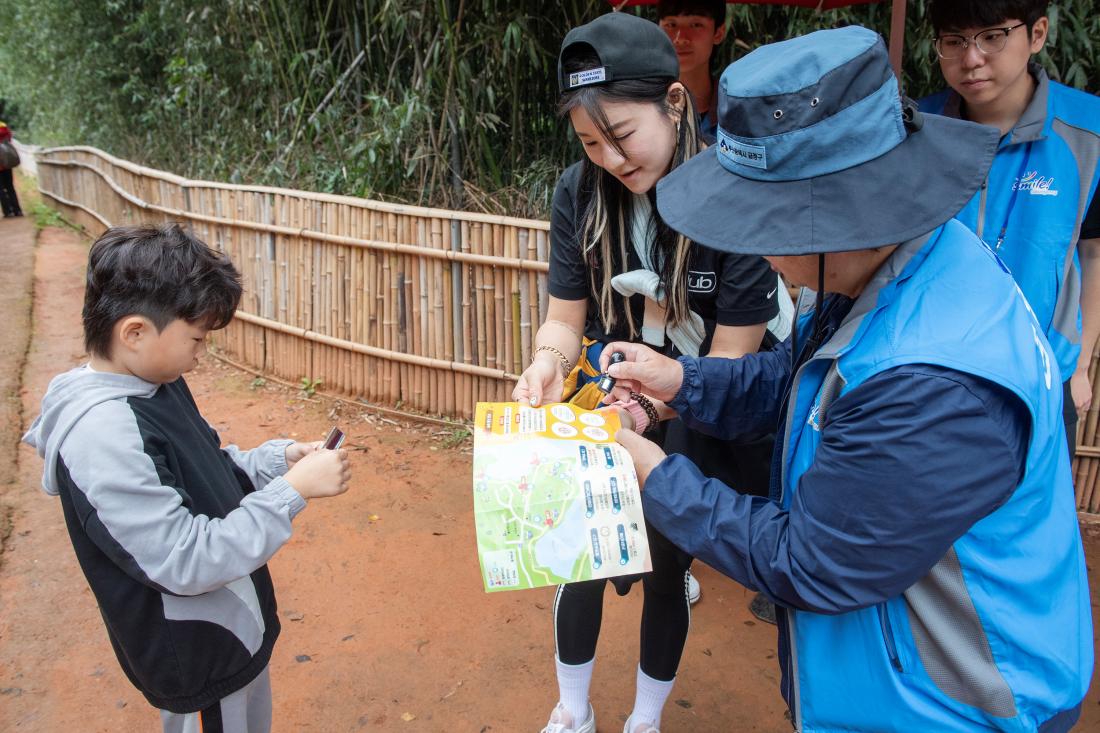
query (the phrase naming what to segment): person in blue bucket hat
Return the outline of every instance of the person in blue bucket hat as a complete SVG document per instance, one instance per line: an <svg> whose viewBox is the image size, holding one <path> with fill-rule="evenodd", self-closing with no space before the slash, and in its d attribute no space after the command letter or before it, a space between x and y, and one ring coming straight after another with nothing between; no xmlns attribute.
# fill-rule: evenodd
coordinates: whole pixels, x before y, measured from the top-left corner
<svg viewBox="0 0 1100 733"><path fill-rule="evenodd" d="M618 382L611 400L634 390L662 400L692 428L722 437L778 426L770 499L746 496L703 476L691 463L626 430L617 437L636 460L647 520L680 548L775 602L778 608L781 687L798 731L1069 731L1079 715L1093 666L1089 596L1061 415L1062 391L1052 348L1012 277L990 248L953 217L980 187L998 144L996 129L920 112L900 95L880 36L856 26L816 33L758 49L727 68L720 81L718 145L671 172L658 186L658 208L668 224L697 242L723 251L762 255L791 283L804 286L795 333L776 350L732 360L662 356L640 344L612 343L628 360L609 369Z"/></svg>

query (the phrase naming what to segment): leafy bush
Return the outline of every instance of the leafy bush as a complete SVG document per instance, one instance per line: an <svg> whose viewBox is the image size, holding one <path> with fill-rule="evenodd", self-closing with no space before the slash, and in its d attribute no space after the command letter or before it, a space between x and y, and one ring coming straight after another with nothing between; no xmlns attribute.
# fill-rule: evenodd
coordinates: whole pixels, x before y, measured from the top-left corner
<svg viewBox="0 0 1100 733"><path fill-rule="evenodd" d="M125 158L192 177L293 187L422 204L544 217L558 172L581 153L556 113L556 54L565 30L608 10L604 0L270 0L158 0L0 0L0 82L8 121L22 138L45 144L91 144ZM857 22L888 33L889 3L824 12L769 6L731 5L731 38L722 48L726 62L758 45L835 24ZM1053 35L1041 59L1055 78L1095 92L1100 84L1100 19L1089 0L1063 0L1052 5ZM922 0L909 3L904 80L910 95L919 97L941 86Z"/></svg>

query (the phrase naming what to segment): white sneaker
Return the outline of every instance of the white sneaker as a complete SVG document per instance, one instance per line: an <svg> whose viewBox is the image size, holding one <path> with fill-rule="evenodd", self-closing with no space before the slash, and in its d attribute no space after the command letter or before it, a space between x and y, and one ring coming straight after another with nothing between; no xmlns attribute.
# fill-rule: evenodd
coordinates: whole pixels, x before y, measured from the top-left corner
<svg viewBox="0 0 1100 733"><path fill-rule="evenodd" d="M573 723L572 716L560 701L553 710L546 726L542 729L541 733L596 733L596 727L593 708L589 702L587 720L577 728L570 727Z"/></svg>
<svg viewBox="0 0 1100 733"><path fill-rule="evenodd" d="M624 726L623 733L660 733L659 729L650 724L640 723L636 728L631 728L632 716L629 716Z"/></svg>
<svg viewBox="0 0 1100 733"><path fill-rule="evenodd" d="M689 569L686 573L687 579L687 589L689 604L695 605L701 598L701 588L699 583Z"/></svg>

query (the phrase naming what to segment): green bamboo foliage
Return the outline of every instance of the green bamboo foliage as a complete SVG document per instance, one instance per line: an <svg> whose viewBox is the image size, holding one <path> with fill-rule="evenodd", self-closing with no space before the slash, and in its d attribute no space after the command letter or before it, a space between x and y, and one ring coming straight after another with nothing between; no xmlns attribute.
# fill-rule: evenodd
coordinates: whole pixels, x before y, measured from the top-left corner
<svg viewBox="0 0 1100 733"><path fill-rule="evenodd" d="M609 9L605 0L209 0L0 0L0 96L6 107L0 112L22 138L45 144L91 144L125 158L195 178L278 185L412 203L529 216L545 217L556 176L581 153L556 113L555 57L564 31ZM838 24L861 23L887 33L890 6L882 4L825 12L769 6L730 6L731 35L715 68L763 43ZM1095 92L1100 86L1100 19L1089 0L1062 0L1052 5L1055 32L1042 60L1057 79ZM911 96L927 94L941 85L921 0L910 1L904 81Z"/></svg>

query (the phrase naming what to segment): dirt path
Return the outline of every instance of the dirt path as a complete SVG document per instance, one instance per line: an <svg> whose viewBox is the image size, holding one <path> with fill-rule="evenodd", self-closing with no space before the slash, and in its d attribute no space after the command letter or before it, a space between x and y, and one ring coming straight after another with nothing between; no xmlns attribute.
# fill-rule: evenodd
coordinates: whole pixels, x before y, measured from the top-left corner
<svg viewBox="0 0 1100 733"><path fill-rule="evenodd" d="M0 369L0 554L11 529L10 517L11 507L3 500L9 486L15 481L16 451L22 424L22 401L19 395L21 368L27 350L31 332L31 302L34 260L34 226L26 217L0 219L0 252L4 252L4 267L0 268L0 313L5 314L3 332L0 342L0 364L10 368Z"/></svg>
<svg viewBox="0 0 1100 733"><path fill-rule="evenodd" d="M391 423L350 412L329 417L329 404L303 401L289 390L268 386L252 390L250 377L208 358L188 380L201 407L226 440L248 446L277 435L318 439L334 420L347 428L357 475L345 497L311 505L296 522L295 536L271 564L285 627L272 662L277 731L538 731L555 699L550 590L490 595L482 593L472 528L468 446L449 448L435 430ZM17 482L6 498L14 508L14 524L0 575L0 728L41 731L152 730L157 726L151 710L118 670L94 603L69 545L58 503L37 490L42 464L28 447L21 445ZM746 591L705 568L698 572L705 598L696 610L679 682L665 717L665 731L787 731L777 690L773 629L749 620ZM80 292L87 245L71 232L46 228L39 241L35 269L35 333L22 391L25 414L32 417L51 376L84 358L79 335ZM593 695L603 731L618 731L633 701L640 597L620 598L609 592Z"/></svg>
<svg viewBox="0 0 1100 733"><path fill-rule="evenodd" d="M461 731L507 733L539 730L555 698L550 590L486 595L481 590L470 505L468 446L447 447L436 431L343 411L277 387L252 385L252 378L209 358L188 379L201 408L225 439L248 447L274 435L318 439L333 421L348 429L356 474L350 493L338 499L314 503L298 518L292 542L271 562L285 627L272 662L276 731ZM155 715L119 671L94 604L69 545L59 505L37 489L42 464L28 447L20 446L17 481L1 498L13 507L13 525L0 570L0 730L55 731L133 731L158 729ZM677 685L663 721L666 733L693 731L789 732L777 688L774 630L750 620L747 591L702 566L698 569L704 599L693 611L692 628ZM24 372L23 414L33 416L50 377L84 357L79 335L80 294L87 244L70 231L46 228L40 236L34 270L34 337ZM592 699L604 732L619 731L633 700L640 597L608 594ZM1080 730L1100 725L1095 695ZM0 246L16 233L0 221ZM1089 557L1094 557L1100 538L1091 536Z"/></svg>

